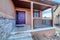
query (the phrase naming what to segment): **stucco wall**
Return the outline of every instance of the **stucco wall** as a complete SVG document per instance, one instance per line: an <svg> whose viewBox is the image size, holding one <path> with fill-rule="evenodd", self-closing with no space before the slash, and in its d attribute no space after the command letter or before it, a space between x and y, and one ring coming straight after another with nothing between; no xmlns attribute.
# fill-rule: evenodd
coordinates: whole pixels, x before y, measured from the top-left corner
<svg viewBox="0 0 60 40"><path fill-rule="evenodd" d="M59 17L57 17L58 13L60 15L60 13L60 4L54 13L53 11L53 27L55 27L56 32L54 32L58 35L56 36L60 36L60 26L55 26L57 25L54 24L59 24L60 25L60 17L59 15Z"/></svg>
<svg viewBox="0 0 60 40"><path fill-rule="evenodd" d="M15 18L15 11L14 6L11 0L0 0L0 12L4 12L4 14L0 14L7 18Z"/></svg>
<svg viewBox="0 0 60 40"><path fill-rule="evenodd" d="M60 4L54 13L53 11L53 25L54 27L58 27L54 25L54 24L59 23L60 23L60 17L58 19L57 15L59 14L60 15ZM59 27L60 27L60 26L59 25Z"/></svg>

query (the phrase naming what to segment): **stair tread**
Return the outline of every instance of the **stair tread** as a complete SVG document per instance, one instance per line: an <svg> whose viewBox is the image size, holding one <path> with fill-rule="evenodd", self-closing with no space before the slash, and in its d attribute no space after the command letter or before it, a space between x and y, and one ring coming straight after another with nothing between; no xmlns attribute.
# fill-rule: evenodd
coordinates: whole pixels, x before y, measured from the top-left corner
<svg viewBox="0 0 60 40"><path fill-rule="evenodd" d="M8 39L9 40L20 40L18 39L23 40L33 40L32 37L31 33L21 33L23 34L18 34L10 35Z"/></svg>

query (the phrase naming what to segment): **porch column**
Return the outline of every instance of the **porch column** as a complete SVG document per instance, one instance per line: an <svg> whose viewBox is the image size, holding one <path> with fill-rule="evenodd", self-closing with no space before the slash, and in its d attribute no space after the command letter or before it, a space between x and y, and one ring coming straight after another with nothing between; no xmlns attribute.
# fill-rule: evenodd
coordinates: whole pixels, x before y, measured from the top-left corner
<svg viewBox="0 0 60 40"><path fill-rule="evenodd" d="M31 28L33 31L33 2L31 0Z"/></svg>
<svg viewBox="0 0 60 40"><path fill-rule="evenodd" d="M53 20L54 20L53 17L54 16L53 13L53 8L51 8L52 15L51 13L52 17L52 23L51 21L52 27L54 25Z"/></svg>

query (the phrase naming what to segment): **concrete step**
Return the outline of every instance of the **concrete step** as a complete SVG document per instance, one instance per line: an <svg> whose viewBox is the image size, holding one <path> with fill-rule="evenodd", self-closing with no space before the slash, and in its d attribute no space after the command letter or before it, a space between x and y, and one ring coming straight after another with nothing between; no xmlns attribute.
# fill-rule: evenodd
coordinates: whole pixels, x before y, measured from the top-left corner
<svg viewBox="0 0 60 40"><path fill-rule="evenodd" d="M8 40L33 40L31 33L20 33L22 34L18 33L16 34L10 35L8 38Z"/></svg>

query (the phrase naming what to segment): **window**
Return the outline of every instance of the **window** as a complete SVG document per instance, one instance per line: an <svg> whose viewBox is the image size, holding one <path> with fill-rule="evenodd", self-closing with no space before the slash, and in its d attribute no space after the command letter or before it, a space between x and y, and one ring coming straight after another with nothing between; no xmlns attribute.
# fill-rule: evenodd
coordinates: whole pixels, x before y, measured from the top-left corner
<svg viewBox="0 0 60 40"><path fill-rule="evenodd" d="M34 11L33 16L34 17L40 17L40 12L38 11Z"/></svg>

